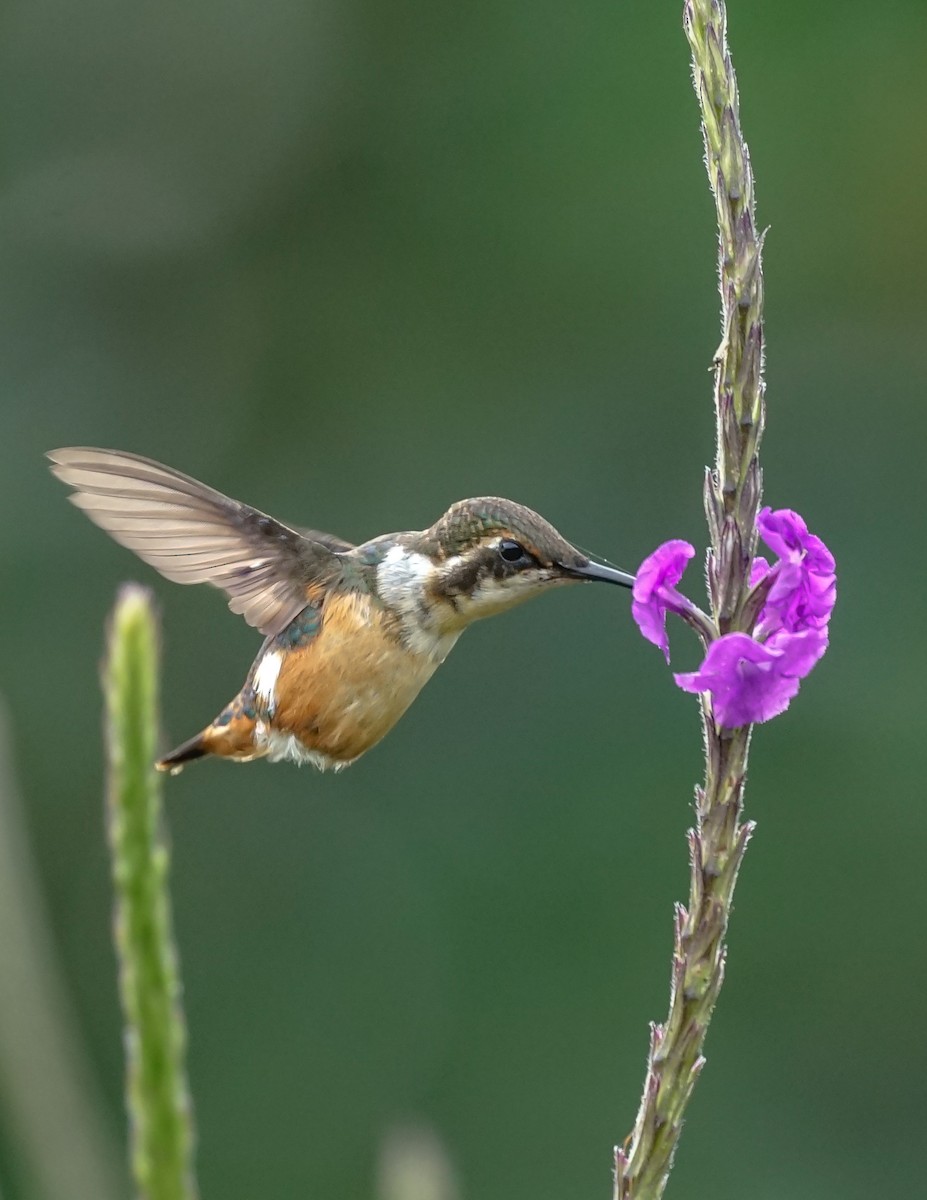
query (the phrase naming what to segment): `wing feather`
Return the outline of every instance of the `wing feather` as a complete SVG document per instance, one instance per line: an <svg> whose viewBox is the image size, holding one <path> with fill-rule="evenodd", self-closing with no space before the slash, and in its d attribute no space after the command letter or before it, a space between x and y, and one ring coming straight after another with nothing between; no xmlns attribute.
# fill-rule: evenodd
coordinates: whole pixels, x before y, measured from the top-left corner
<svg viewBox="0 0 927 1200"><path fill-rule="evenodd" d="M74 446L49 452L53 474L74 489L70 499L88 518L170 580L185 584L207 582L227 592L230 609L266 635L278 634L305 606L313 586L334 578L340 570L339 555L352 549L351 544L331 535L292 528L185 475L152 460L125 452Z"/></svg>

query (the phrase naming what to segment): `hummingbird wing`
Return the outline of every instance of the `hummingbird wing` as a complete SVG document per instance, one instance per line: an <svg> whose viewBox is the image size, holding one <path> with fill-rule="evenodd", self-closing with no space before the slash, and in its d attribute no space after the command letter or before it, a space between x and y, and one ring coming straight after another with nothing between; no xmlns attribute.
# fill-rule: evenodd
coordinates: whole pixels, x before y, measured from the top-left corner
<svg viewBox="0 0 927 1200"><path fill-rule="evenodd" d="M356 548L354 544L335 535L300 526L292 526L291 528L302 537L311 541L319 543L336 554L346 553Z"/></svg>
<svg viewBox="0 0 927 1200"><path fill-rule="evenodd" d="M131 453L94 448L74 447L49 451L53 474L75 490L69 499L120 544L128 548L170 580L184 584L207 582L227 592L230 609L269 637L279 632L306 606L312 586L335 579L341 573L340 555L352 547L341 539L315 531L294 529L181 473L149 459Z"/></svg>

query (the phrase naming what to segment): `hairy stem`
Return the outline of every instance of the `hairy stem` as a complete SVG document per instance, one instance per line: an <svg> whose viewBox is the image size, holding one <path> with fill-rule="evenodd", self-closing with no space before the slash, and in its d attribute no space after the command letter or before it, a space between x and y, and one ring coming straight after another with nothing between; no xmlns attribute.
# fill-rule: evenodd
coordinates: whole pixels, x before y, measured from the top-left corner
<svg viewBox="0 0 927 1200"><path fill-rule="evenodd" d="M153 766L157 739L157 627L147 592L131 585L121 592L112 617L104 675L109 760L108 825L116 897L115 942L119 965L127 1060L126 1086L131 1138L131 1168L142 1200L193 1200L196 1194L192 1163L193 1139L191 1108L184 1069L185 1027L180 1001L180 979L173 941L167 884L169 861L164 834L159 780Z"/></svg>
<svg viewBox="0 0 927 1200"><path fill-rule="evenodd" d="M762 237L757 234L754 213L754 187L749 153L740 128L738 90L726 38L726 11L722 0L685 0L684 27L692 50L694 83L701 110L706 165L716 207L719 236L719 277L722 306L722 340L714 359L717 450L715 467L706 476L705 503L710 535L708 578L712 613L721 634L749 627L753 602L748 603L750 569L756 542L756 518L762 493L758 451L764 425ZM738 871L754 825L740 821L751 728L720 729L704 696L702 708L706 761L704 786L696 789L695 828L689 831L690 886L688 906L677 905L669 1012L663 1024L653 1024L645 1085L634 1129L615 1155L614 1200L660 1200L668 1180L687 1105L704 1063L702 1052L711 1016L724 978L725 941Z"/></svg>

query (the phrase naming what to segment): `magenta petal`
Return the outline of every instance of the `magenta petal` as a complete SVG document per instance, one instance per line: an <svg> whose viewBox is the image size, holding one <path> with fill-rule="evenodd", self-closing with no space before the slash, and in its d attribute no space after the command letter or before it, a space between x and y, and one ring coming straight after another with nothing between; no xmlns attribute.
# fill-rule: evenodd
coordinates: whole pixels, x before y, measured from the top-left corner
<svg viewBox="0 0 927 1200"><path fill-rule="evenodd" d="M798 514L789 509L773 510L767 507L758 514L757 525L761 536L768 546L782 559L789 562L805 561L808 569L817 574L833 574L835 567L834 558L819 537L809 533L804 519Z"/></svg>
<svg viewBox="0 0 927 1200"><path fill-rule="evenodd" d="M765 507L759 515L757 523L762 537L780 557L780 562L773 568L777 573L758 622L757 633L765 637L781 628L794 634L809 629L825 629L835 603L836 589L833 557L821 539L809 533L803 519L791 510L771 510Z"/></svg>
<svg viewBox="0 0 927 1200"><path fill-rule="evenodd" d="M649 601L654 592L664 586L672 586L679 582L687 566L688 562L695 554L694 546L683 540L675 539L663 543L643 561L636 574L633 595L635 599L641 602Z"/></svg>
<svg viewBox="0 0 927 1200"><path fill-rule="evenodd" d="M796 633L811 628L821 628L826 627L835 603L836 587L834 576L819 576L811 574L798 565L784 564L780 576L773 585L763 611L760 624L768 632L781 627Z"/></svg>
<svg viewBox="0 0 927 1200"><path fill-rule="evenodd" d="M803 679L810 672L826 651L829 641L826 629L808 629L794 634L784 630L770 636L766 644L766 648L778 654L776 668L779 674Z"/></svg>
<svg viewBox="0 0 927 1200"><path fill-rule="evenodd" d="M753 587L770 572L770 564L763 556L755 556L751 566L751 572L749 580L749 586Z"/></svg>
<svg viewBox="0 0 927 1200"><path fill-rule="evenodd" d="M809 672L827 647L827 632L813 629L794 635L783 630L763 645L745 633L730 633L712 643L699 671L675 675L678 687L691 692L709 692L712 697L714 714L720 726L735 727L768 720L785 710L798 691L801 678Z"/></svg>
<svg viewBox="0 0 927 1200"><path fill-rule="evenodd" d="M632 614L644 637L660 648L669 663L669 645L665 627L667 611L685 611L691 604L675 588L696 550L688 543L681 540L672 540L663 544L644 560L636 574L632 595Z"/></svg>
<svg viewBox="0 0 927 1200"><path fill-rule="evenodd" d="M800 557L803 545L803 539L808 536L807 525L799 514L787 509L773 510L769 507L764 507L757 516L757 526L761 537L772 550L781 558L787 561Z"/></svg>

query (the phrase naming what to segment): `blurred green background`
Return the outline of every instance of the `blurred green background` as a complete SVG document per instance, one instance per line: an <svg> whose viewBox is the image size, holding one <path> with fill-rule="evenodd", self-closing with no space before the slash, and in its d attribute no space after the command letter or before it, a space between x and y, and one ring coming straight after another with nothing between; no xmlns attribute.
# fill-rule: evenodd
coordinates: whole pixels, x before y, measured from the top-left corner
<svg viewBox="0 0 927 1200"><path fill-rule="evenodd" d="M163 609L165 740L195 732L236 690L261 640L212 591L168 585L85 521L45 469L43 450L75 442L131 449L165 461L278 516L355 538L428 524L456 497L501 492L536 507L576 541L631 569L661 540L679 535L705 547L700 481L714 451L709 364L719 338L713 224L678 3L352 3L347 0L122 4L8 3L2 43L2 634L0 678L29 841L12 857L25 874L34 855L33 901L11 898L2 992L8 1045L1 1075L0 1189L5 1200L110 1200L78 1183L54 1193L44 1164L72 1126L51 1119L65 1060L42 1037L17 1035L33 1012L16 965L48 935L86 1101L77 1107L119 1159L123 1137L121 1033L110 936L111 896L102 831L99 671L104 616L122 579L152 583ZM647 1022L666 1012L672 902L686 893L685 834L702 755L695 707L631 624L624 594L575 588L471 631L387 742L337 779L286 766L204 764L167 783L177 935L183 962L203 1198L374 1197L378 1146L396 1124L421 1123L440 1137L466 1200L610 1196L610 1148L631 1129L643 1075ZM744 868L731 935L728 976L669 1194L696 1200L908 1196L922 1189L925 1060L923 664L927 223L927 11L922 0L731 2L731 35L767 240L769 426L764 448L767 501L800 510L834 550L842 574L830 652L787 715L756 732L747 801L759 827ZM24 1079L39 1097L30 1123L14 1093ZM696 650L680 628L674 666L692 666Z"/></svg>

